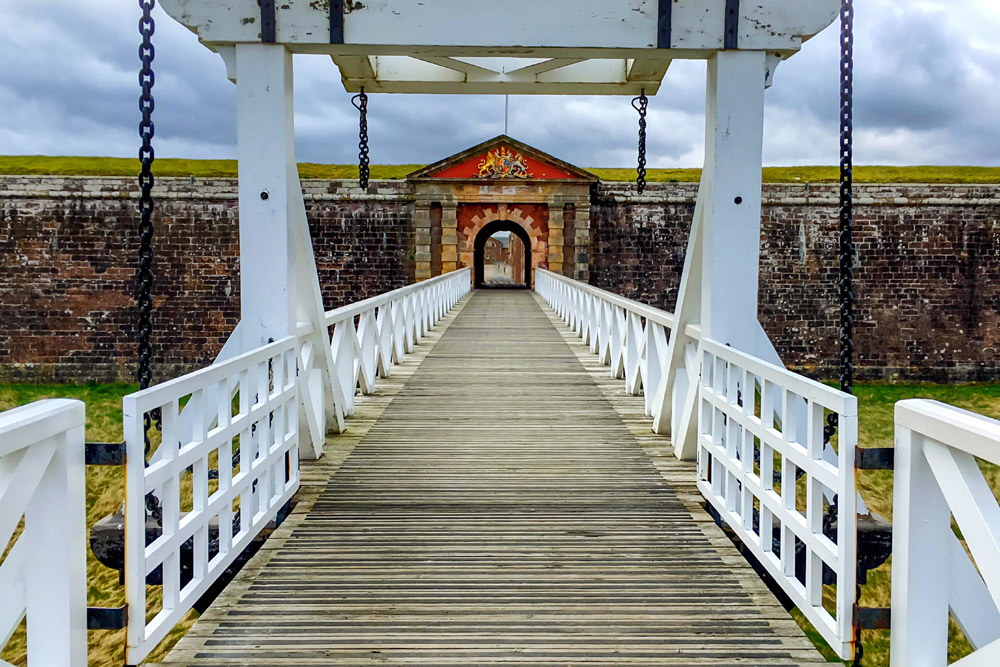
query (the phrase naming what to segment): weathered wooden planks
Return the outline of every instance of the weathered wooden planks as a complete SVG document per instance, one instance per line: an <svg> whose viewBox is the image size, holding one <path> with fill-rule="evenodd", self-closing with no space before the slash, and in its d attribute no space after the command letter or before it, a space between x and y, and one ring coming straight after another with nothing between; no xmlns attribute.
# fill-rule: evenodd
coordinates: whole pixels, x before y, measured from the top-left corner
<svg viewBox="0 0 1000 667"><path fill-rule="evenodd" d="M347 435L329 439L328 455L302 472L308 483L294 514L173 651L164 665L225 665L513 664L520 665L819 665L822 658L698 505L691 466L668 457L666 444L643 423L641 398L631 397L526 291L477 291L380 390L383 395L359 401L359 417Z"/></svg>

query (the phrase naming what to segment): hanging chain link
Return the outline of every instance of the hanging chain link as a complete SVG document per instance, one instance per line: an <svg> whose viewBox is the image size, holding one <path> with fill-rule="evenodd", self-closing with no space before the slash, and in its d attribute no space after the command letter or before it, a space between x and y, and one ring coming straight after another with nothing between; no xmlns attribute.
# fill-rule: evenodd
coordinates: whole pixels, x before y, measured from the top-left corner
<svg viewBox="0 0 1000 667"><path fill-rule="evenodd" d="M370 162L369 157L370 150L369 145L367 114L368 97L363 87L362 87L359 94L352 98L352 103L359 112L360 116L359 125L359 176L360 186L363 190L368 188L370 171L369 166Z"/></svg>
<svg viewBox="0 0 1000 667"><path fill-rule="evenodd" d="M637 180L637 191L639 195L643 194L646 186L646 138L648 99L643 89L640 95L632 100L632 106L638 112L639 116L638 155Z"/></svg>
<svg viewBox="0 0 1000 667"><path fill-rule="evenodd" d="M840 380L841 390L847 393L853 393L854 372L853 360L854 306L853 280L854 260L853 223L853 67L854 23L853 0L842 0L841 10L840 111L840 151L839 282L840 320ZM861 667L864 655L861 626L854 625L854 667ZM860 606L862 591L860 565L856 581L855 604Z"/></svg>
<svg viewBox="0 0 1000 667"><path fill-rule="evenodd" d="M155 29L152 13L156 0L138 0L142 13L139 23L141 38L139 53L141 64L139 75L141 90L139 106L142 116L139 126L141 145L139 156L141 167L139 178L140 195L139 204L140 219L139 226L139 264L136 274L138 319L137 324L138 354L138 365L137 376L141 389L147 389L152 381L152 367L153 347L151 339L152 333L153 293L153 252L152 245L154 230L152 219L155 203L152 196L154 181L152 167L155 157L152 142L155 132L152 116L155 105L152 93L155 77L152 66L155 55L152 39ZM155 420L157 429L161 429L160 412L154 414L146 413L144 419L145 453L147 458L150 450L149 431ZM146 495L147 512L159 523L162 517L160 505L155 495Z"/></svg>
<svg viewBox="0 0 1000 667"><path fill-rule="evenodd" d="M152 367L153 347L151 342L153 301L153 256L152 243L154 232L152 218L154 207L152 192L154 181L152 167L155 157L152 142L155 131L152 116L155 105L152 91L155 81L152 65L155 55L152 39L156 27L151 13L155 5L155 0L138 0L143 13L138 26L143 40L139 50L141 65L139 80L141 88L139 106L142 116L139 126L139 132L142 144L139 154L141 169L139 177L140 194L139 207L140 214L139 233L139 264L136 274L138 319L137 326L138 348L138 367L137 376L141 389L149 388L152 380ZM147 433L151 424L151 416L147 414L144 418ZM149 445L147 435L147 455Z"/></svg>

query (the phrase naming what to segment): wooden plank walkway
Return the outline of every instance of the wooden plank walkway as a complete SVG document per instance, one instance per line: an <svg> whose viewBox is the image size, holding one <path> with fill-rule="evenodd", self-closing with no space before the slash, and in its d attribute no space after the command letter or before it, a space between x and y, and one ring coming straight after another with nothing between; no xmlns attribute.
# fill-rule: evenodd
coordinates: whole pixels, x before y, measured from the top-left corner
<svg viewBox="0 0 1000 667"><path fill-rule="evenodd" d="M302 471L306 484L293 514L169 655L163 665L494 665L816 665L827 664L697 503L691 465L676 462L642 419L642 398L629 396L569 333L531 292L480 289L452 313L363 408L350 433L330 439L327 456Z"/></svg>

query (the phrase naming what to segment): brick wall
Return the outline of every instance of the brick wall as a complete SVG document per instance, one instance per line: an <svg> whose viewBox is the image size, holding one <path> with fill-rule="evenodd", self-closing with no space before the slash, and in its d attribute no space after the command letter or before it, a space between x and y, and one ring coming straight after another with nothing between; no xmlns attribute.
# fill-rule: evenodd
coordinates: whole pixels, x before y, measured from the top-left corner
<svg viewBox="0 0 1000 667"><path fill-rule="evenodd" d="M1000 380L1000 186L860 186L857 195L859 375L869 378ZM133 180L108 178L0 177L0 381L106 381L131 378L134 357L132 291L136 252ZM158 379L210 363L238 319L239 283L236 183L231 180L162 179L158 182L156 335ZM760 287L761 320L790 367L833 378L836 353L836 191L830 186L765 186ZM411 187L405 182L378 182L365 194L349 181L306 181L306 203L326 305L333 307L407 284L415 274ZM673 309L697 190L697 184L651 184L643 198L635 197L632 185L601 184L591 211L592 283L653 305Z"/></svg>
<svg viewBox="0 0 1000 667"><path fill-rule="evenodd" d="M131 179L104 178L2 177L0 181L0 381L132 381L135 360L133 278L137 245L135 235L135 187ZM231 179L212 180L162 179L157 182L156 251L155 374L160 380L210 363L239 319L239 246L236 185ZM309 182L305 184L307 209L326 306L330 309L411 282L413 241L405 183L374 183L373 194L364 194L347 182Z"/></svg>
<svg viewBox="0 0 1000 667"><path fill-rule="evenodd" d="M869 379L968 380L1000 380L1000 186L882 185L856 188L856 343L858 376ZM760 319L788 366L822 377L836 377L838 309L837 294L837 194L834 186L765 185L761 240ZM592 212L593 258L591 283L672 311L675 302L697 187L691 184L653 184L642 199L626 184L604 185Z"/></svg>

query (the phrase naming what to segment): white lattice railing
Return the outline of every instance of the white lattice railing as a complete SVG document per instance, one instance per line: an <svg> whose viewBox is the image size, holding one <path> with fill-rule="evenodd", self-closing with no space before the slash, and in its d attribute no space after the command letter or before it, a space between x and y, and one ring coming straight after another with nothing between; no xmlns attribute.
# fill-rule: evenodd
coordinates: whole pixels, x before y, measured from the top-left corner
<svg viewBox="0 0 1000 667"><path fill-rule="evenodd" d="M674 334L674 315L548 271L536 271L536 291L600 359L633 395L645 394L646 415L652 417L655 430L662 410L671 409L670 432L677 434L688 389L696 386L698 485L705 497L830 644L845 659L853 653L852 615L855 589L857 505L853 464L857 433L857 401L851 396L725 346L701 338L700 327L688 324L673 387L666 395L670 339ZM824 447L822 428L826 413L838 413L838 448ZM823 533L823 516L836 511L837 537L832 540Z"/></svg>
<svg viewBox="0 0 1000 667"><path fill-rule="evenodd" d="M857 513L854 464L857 439L857 398L707 339L700 342L701 366L698 441L698 486L704 496L840 657L848 659L853 653L853 605L855 598ZM829 412L838 415L836 462L824 457L824 426ZM836 535L824 534L824 517L836 519ZM828 512L833 498L837 499L832 518Z"/></svg>
<svg viewBox="0 0 1000 667"><path fill-rule="evenodd" d="M378 377L384 377L471 288L467 268L326 313L326 333L303 325L296 335L129 396L124 399L126 451L126 592L128 607L127 664L139 664L274 517L298 489L299 454L304 435L301 425L309 430L310 455L319 455L329 427L340 432L347 416L353 414L355 392L374 393ZM146 467L143 416L159 411L162 416L162 441ZM147 497L162 515L162 533L150 540L146 537ZM162 602L152 605L146 598L146 581L150 575L162 581ZM325 368L326 344L331 345L333 368ZM210 479L209 471L218 470L217 478Z"/></svg>
<svg viewBox="0 0 1000 667"><path fill-rule="evenodd" d="M1000 465L1000 422L931 400L905 400L896 404L892 603L891 666L896 667L942 667L948 664L949 634L949 608L975 652L952 664L964 667L993 667L1000 664L1000 508L979 464ZM950 525L953 518L965 543L964 548Z"/></svg>
<svg viewBox="0 0 1000 667"><path fill-rule="evenodd" d="M298 341L294 336L124 398L124 417L126 446L125 571L128 608L128 664L138 664L174 626L276 514L298 488L299 398L297 375ZM145 468L143 415L156 411L162 413L162 439L157 460ZM155 493L162 518L162 533L147 544L146 530L147 496ZM162 582L162 602L157 609L147 605L146 578L159 568ZM184 427L178 417L182 404L193 400L196 413ZM217 388L216 395L225 397L211 405L206 399L209 387ZM183 563L186 576L182 580L182 551L190 554L190 563ZM229 387L237 386L237 400L227 400ZM218 469L218 480L209 480L211 469Z"/></svg>
<svg viewBox="0 0 1000 667"><path fill-rule="evenodd" d="M536 272L536 291L599 358L604 365L609 365L615 378L625 379L625 390L633 395L645 394L646 415L658 420L662 402L656 400L661 383L665 378L667 363L667 342L675 321L672 314L539 268Z"/></svg>
<svg viewBox="0 0 1000 667"><path fill-rule="evenodd" d="M8 545L10 549L0 564L0 651L6 646L12 634L26 616L28 665L85 667L87 663L85 493L84 437L85 409L82 402L60 399L41 401L0 413L0 555ZM10 543L23 518L23 531Z"/></svg>

